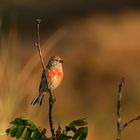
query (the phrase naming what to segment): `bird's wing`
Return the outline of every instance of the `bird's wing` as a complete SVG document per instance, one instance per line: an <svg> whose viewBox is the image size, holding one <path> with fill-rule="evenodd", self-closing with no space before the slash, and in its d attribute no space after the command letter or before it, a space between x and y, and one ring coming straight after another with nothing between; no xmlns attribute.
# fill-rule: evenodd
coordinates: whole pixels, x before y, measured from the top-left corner
<svg viewBox="0 0 140 140"><path fill-rule="evenodd" d="M46 82L45 71L43 71L41 78L41 80L39 88L39 93L45 92L48 88L48 87L47 83L49 82L47 82L48 80L47 78L47 80Z"/></svg>

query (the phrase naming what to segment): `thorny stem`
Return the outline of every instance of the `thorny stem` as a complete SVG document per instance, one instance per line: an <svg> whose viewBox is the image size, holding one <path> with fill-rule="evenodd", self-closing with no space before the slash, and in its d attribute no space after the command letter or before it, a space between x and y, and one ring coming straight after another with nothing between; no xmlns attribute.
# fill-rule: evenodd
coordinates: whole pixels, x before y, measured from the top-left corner
<svg viewBox="0 0 140 140"><path fill-rule="evenodd" d="M50 95L49 100L49 122L52 135L52 138L55 139L55 130L53 124L53 114L52 116L53 112L52 114L53 105L55 101L55 99L52 94L50 90L49 93L49 97ZM40 19L36 19L37 27L37 40L36 44L35 44L38 49L40 60L42 65L43 71L47 71L46 70L44 63L41 49L40 44L40 24L41 20ZM47 77L45 72L46 83L47 85Z"/></svg>

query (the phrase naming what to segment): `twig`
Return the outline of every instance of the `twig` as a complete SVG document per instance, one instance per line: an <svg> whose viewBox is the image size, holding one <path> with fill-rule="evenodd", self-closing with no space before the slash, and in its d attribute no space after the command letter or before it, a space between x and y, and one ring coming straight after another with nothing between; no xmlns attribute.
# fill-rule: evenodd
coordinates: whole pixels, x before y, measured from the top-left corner
<svg viewBox="0 0 140 140"><path fill-rule="evenodd" d="M133 118L123 125L122 128L123 129L133 122L137 120L140 120L140 116L136 116L138 117Z"/></svg>
<svg viewBox="0 0 140 140"><path fill-rule="evenodd" d="M122 91L124 84L124 77L122 77L118 87L118 93L117 106L117 140L120 140L122 127L121 124L121 103L122 95Z"/></svg>
<svg viewBox="0 0 140 140"><path fill-rule="evenodd" d="M49 100L49 122L52 135L52 138L55 139L55 130L53 124L53 118L52 111L53 105L55 101L55 99L52 94L50 90L49 91L49 97L50 95ZM44 63L42 54L40 44L40 24L41 20L40 19L36 19L37 25L37 40L36 44L35 44L38 49L39 54L41 63L42 65L43 71L45 72L46 70ZM45 73L46 83L47 85L47 78L46 73Z"/></svg>
<svg viewBox="0 0 140 140"><path fill-rule="evenodd" d="M117 107L117 140L120 140L121 138L121 134L123 129L125 128L130 124L137 120L140 120L140 115L136 117L131 119L127 122L122 125L121 118L121 106L122 94L122 90L124 86L124 77L122 77L118 87L118 92Z"/></svg>
<svg viewBox="0 0 140 140"><path fill-rule="evenodd" d="M40 19L36 19L37 25L37 40L36 44L35 44L38 49L39 54L41 63L42 65L43 70L45 71L46 69L44 63L42 54L40 44L40 24L41 20Z"/></svg>

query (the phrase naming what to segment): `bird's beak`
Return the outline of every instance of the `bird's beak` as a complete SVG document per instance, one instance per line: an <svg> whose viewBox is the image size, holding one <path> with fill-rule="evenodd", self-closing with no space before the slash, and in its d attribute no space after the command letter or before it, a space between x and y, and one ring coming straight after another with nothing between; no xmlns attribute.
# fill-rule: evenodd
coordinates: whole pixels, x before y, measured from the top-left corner
<svg viewBox="0 0 140 140"><path fill-rule="evenodd" d="M60 63L63 63L63 60L59 60Z"/></svg>

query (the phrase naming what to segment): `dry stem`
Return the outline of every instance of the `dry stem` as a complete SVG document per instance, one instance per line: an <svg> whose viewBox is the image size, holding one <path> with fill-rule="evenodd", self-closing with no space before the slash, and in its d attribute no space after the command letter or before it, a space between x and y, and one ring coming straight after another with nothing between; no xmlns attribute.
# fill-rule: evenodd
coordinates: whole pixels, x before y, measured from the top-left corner
<svg viewBox="0 0 140 140"><path fill-rule="evenodd" d="M118 92L117 107L117 140L121 140L121 136L122 130L128 126L130 124L137 120L140 120L140 116L138 116L129 120L129 121L122 125L121 118L121 108L122 94L122 90L124 86L124 77L122 77L118 87Z"/></svg>
<svg viewBox="0 0 140 140"><path fill-rule="evenodd" d="M51 91L49 91L50 96L49 99L49 122L52 135L53 139L55 139L55 130L53 126L53 115L52 111L55 100L56 102L55 96L52 95Z"/></svg>
<svg viewBox="0 0 140 140"><path fill-rule="evenodd" d="M122 93L122 89L124 85L124 77L122 77L118 87L118 93L117 106L117 140L120 140L121 132L121 105Z"/></svg>
<svg viewBox="0 0 140 140"><path fill-rule="evenodd" d="M52 94L50 90L49 91L49 97L50 95L49 100L49 119L50 129L52 134L52 138L55 139L55 130L53 124L53 118L52 111L53 105L55 101ZM35 44L38 49L40 60L42 65L43 71L47 71L46 70L44 63L42 53L40 45L40 24L41 20L40 19L36 19L37 25L37 40L36 44ZM47 85L47 77L45 72L46 83Z"/></svg>
<svg viewBox="0 0 140 140"><path fill-rule="evenodd" d="M138 117L133 118L127 122L122 126L122 130L123 129L129 125L130 124L137 120L140 120L140 116L136 116Z"/></svg>

